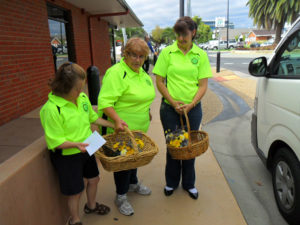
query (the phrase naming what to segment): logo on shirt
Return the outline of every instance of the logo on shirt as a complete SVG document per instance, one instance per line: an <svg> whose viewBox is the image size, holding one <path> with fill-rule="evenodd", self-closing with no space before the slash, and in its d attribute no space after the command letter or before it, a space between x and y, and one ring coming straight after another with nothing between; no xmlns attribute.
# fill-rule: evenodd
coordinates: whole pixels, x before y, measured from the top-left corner
<svg viewBox="0 0 300 225"><path fill-rule="evenodd" d="M88 105L85 101L83 104L83 110L86 112L88 112Z"/></svg>
<svg viewBox="0 0 300 225"><path fill-rule="evenodd" d="M146 82L150 87L152 85L150 81L147 79L146 78Z"/></svg>
<svg viewBox="0 0 300 225"><path fill-rule="evenodd" d="M197 64L198 63L198 59L196 58L192 58L191 60L192 64Z"/></svg>

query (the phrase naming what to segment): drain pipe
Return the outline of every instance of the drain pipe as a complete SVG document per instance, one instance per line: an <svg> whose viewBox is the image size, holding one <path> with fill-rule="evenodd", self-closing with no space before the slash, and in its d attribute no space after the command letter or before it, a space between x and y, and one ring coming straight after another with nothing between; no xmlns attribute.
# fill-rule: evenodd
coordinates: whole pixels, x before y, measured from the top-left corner
<svg viewBox="0 0 300 225"><path fill-rule="evenodd" d="M97 17L99 21L101 18L102 17L107 17L114 16L127 15L129 13L129 9L125 9L127 10L122 12L110 13L100 14L92 15L88 16L88 26L89 42L91 58L91 63L93 67L94 63L93 52L92 35L91 20L91 19L95 17Z"/></svg>

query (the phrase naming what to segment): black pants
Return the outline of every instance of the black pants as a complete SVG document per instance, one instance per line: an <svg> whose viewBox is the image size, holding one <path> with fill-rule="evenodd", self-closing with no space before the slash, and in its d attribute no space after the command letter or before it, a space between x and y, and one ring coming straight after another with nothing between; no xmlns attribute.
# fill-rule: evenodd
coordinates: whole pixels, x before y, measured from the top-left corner
<svg viewBox="0 0 300 225"><path fill-rule="evenodd" d="M148 56L143 65L144 72L145 71L147 74L149 70L150 62L149 57Z"/></svg>
<svg viewBox="0 0 300 225"><path fill-rule="evenodd" d="M195 159L185 160L173 160L167 150L166 165L165 172L166 184L168 187L177 188L179 184L182 175L182 187L187 190L193 188L195 184L195 169L194 165L195 163ZM180 121L180 117L173 107L163 101L162 102L160 112L160 116L164 131L171 129L171 131L181 128ZM201 103L198 103L188 114L191 130L198 130L202 119L202 112ZM186 124L185 119L184 120L184 124Z"/></svg>
<svg viewBox="0 0 300 225"><path fill-rule="evenodd" d="M129 189L129 185L132 184L137 184L138 182L137 173L137 169L132 169L130 170L121 171L117 172L114 172L114 179L116 187L116 190L117 194L122 195L127 193Z"/></svg>

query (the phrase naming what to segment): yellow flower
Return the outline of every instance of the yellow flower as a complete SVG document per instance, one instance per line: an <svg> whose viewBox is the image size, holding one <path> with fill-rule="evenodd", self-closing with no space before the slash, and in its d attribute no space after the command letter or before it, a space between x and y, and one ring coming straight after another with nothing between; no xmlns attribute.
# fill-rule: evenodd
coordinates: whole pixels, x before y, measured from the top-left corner
<svg viewBox="0 0 300 225"><path fill-rule="evenodd" d="M127 151L128 150L124 149L123 150L122 149L120 153L122 156L126 155Z"/></svg>
<svg viewBox="0 0 300 225"><path fill-rule="evenodd" d="M185 139L188 139L188 133L186 132L182 135L184 135Z"/></svg>
<svg viewBox="0 0 300 225"><path fill-rule="evenodd" d="M144 146L144 142L140 139L136 138L135 140L136 140L138 146L142 149Z"/></svg>
<svg viewBox="0 0 300 225"><path fill-rule="evenodd" d="M114 149L117 149L119 146L120 142L116 142L113 146Z"/></svg>

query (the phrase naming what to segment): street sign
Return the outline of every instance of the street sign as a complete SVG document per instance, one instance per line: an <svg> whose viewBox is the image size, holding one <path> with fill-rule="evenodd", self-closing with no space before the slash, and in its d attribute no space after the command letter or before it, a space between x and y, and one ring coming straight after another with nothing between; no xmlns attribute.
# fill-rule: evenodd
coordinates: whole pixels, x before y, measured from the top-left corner
<svg viewBox="0 0 300 225"><path fill-rule="evenodd" d="M216 17L215 21L215 25L216 29L218 27L225 27L225 17Z"/></svg>

